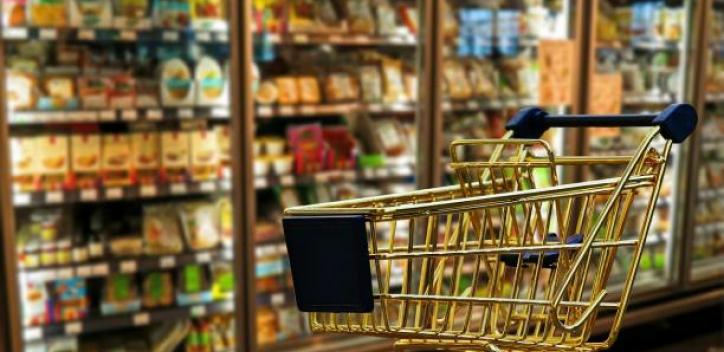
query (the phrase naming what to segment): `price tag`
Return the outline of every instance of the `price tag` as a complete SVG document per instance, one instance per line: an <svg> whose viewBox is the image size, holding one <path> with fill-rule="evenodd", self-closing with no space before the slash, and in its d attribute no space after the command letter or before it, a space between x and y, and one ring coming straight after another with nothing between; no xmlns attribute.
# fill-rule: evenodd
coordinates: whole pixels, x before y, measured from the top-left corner
<svg viewBox="0 0 724 352"><path fill-rule="evenodd" d="M271 305L274 306L279 306L284 305L286 299L284 293L275 293L271 295Z"/></svg>
<svg viewBox="0 0 724 352"><path fill-rule="evenodd" d="M254 183L254 187L258 189L266 188L267 186L267 179L263 177L256 177Z"/></svg>
<svg viewBox="0 0 724 352"><path fill-rule="evenodd" d="M133 30L123 30L119 32L120 38L120 39L126 41L135 41L137 38L137 32Z"/></svg>
<svg viewBox="0 0 724 352"><path fill-rule="evenodd" d="M210 114L212 117L221 118L227 118L230 116L230 112L228 108L212 108Z"/></svg>
<svg viewBox="0 0 724 352"><path fill-rule="evenodd" d="M141 197L153 197L157 195L157 189L156 185L142 185L140 188L140 193Z"/></svg>
<svg viewBox="0 0 724 352"><path fill-rule="evenodd" d="M271 106L259 106L257 109L257 115L259 115L261 117L269 117L273 116L273 110Z"/></svg>
<svg viewBox="0 0 724 352"><path fill-rule="evenodd" d="M134 260L125 260L127 261L122 261L120 264L120 272L123 273L135 273L137 270L137 262Z"/></svg>
<svg viewBox="0 0 724 352"><path fill-rule="evenodd" d="M165 41L174 42L179 40L179 33L175 31L164 31L162 34L162 40Z"/></svg>
<svg viewBox="0 0 724 352"><path fill-rule="evenodd" d="M285 175L280 177L280 183L284 186L290 186L294 185L294 176L290 175Z"/></svg>
<svg viewBox="0 0 724 352"><path fill-rule="evenodd" d="M228 42L228 34L225 32L220 32L216 34L217 40L217 41L222 42Z"/></svg>
<svg viewBox="0 0 724 352"><path fill-rule="evenodd" d="M210 252L202 252L196 254L196 261L199 263L207 263L211 262L212 257Z"/></svg>
<svg viewBox="0 0 724 352"><path fill-rule="evenodd" d="M42 338L42 329L40 328L25 328L24 331L23 336L25 341L29 341L38 340Z"/></svg>
<svg viewBox="0 0 724 352"><path fill-rule="evenodd" d="M226 179L228 180L222 180L220 183L220 185L221 189L226 190L228 190L227 191L231 189L231 184L230 180Z"/></svg>
<svg viewBox="0 0 724 352"><path fill-rule="evenodd" d="M97 200L98 196L98 192L97 189L84 189L80 191L80 199L83 201L93 201Z"/></svg>
<svg viewBox="0 0 724 352"><path fill-rule="evenodd" d="M115 111L113 110L104 110L99 113L99 120L102 121L111 121L115 120L116 116Z"/></svg>
<svg viewBox="0 0 724 352"><path fill-rule="evenodd" d="M183 108L185 109L179 109L178 112L178 118L192 118L194 114L194 113L193 109L187 108Z"/></svg>
<svg viewBox="0 0 724 352"><path fill-rule="evenodd" d="M85 266L79 266L76 270L77 276L82 277L88 277L92 275L92 267L87 265Z"/></svg>
<svg viewBox="0 0 724 352"><path fill-rule="evenodd" d="M118 187L114 187L116 188L110 188L106 189L105 194L105 198L110 199L119 199L123 197L123 189Z"/></svg>
<svg viewBox="0 0 724 352"><path fill-rule="evenodd" d="M159 266L162 268L171 268L176 266L176 258L173 256L166 256L159 259Z"/></svg>
<svg viewBox="0 0 724 352"><path fill-rule="evenodd" d="M76 335L81 334L83 330L83 326L81 322L74 322L70 323L66 323L65 326L65 331L66 335Z"/></svg>
<svg viewBox="0 0 724 352"><path fill-rule="evenodd" d="M57 38L57 30L53 29L40 29L38 34L40 39L51 40L53 40Z"/></svg>
<svg viewBox="0 0 724 352"><path fill-rule="evenodd" d="M95 32L94 30L86 29L80 29L77 34L77 38L81 40L95 40Z"/></svg>
<svg viewBox="0 0 724 352"><path fill-rule="evenodd" d="M47 191L45 195L46 200L45 198L46 203L59 203L63 201L64 197L64 195L62 191Z"/></svg>
<svg viewBox="0 0 724 352"><path fill-rule="evenodd" d="M208 181L200 183L199 187L202 192L212 192L216 191L216 185L214 182L210 181Z"/></svg>
<svg viewBox="0 0 724 352"><path fill-rule="evenodd" d="M27 28L5 28L3 31L3 37L7 39L27 39L28 37L28 32Z"/></svg>
<svg viewBox="0 0 724 352"><path fill-rule="evenodd" d="M199 305L191 307L190 311L190 315L193 317L198 317L205 316L207 312L206 307L207 306L202 305Z"/></svg>
<svg viewBox="0 0 724 352"><path fill-rule="evenodd" d="M123 110L121 115L121 119L125 121L133 121L137 120L138 117L137 110L131 109L127 110Z"/></svg>
<svg viewBox="0 0 724 352"><path fill-rule="evenodd" d="M279 109L279 114L288 116L289 115L293 115L294 113L294 108L291 106L281 106Z"/></svg>
<svg viewBox="0 0 724 352"><path fill-rule="evenodd" d="M209 42L212 40L211 35L211 33L207 31L200 31L196 33L196 39L201 42Z"/></svg>
<svg viewBox="0 0 724 352"><path fill-rule="evenodd" d="M109 268L108 264L104 263L100 264L97 264L92 267L92 274L95 276L107 276L109 272Z"/></svg>
<svg viewBox="0 0 724 352"><path fill-rule="evenodd" d="M309 36L305 34L295 34L293 37L293 41L296 43L301 44L305 44L309 42Z"/></svg>
<svg viewBox="0 0 724 352"><path fill-rule="evenodd" d="M144 326L149 324L150 322L150 314L146 312L142 313L134 314L133 319L133 325L136 326Z"/></svg>
<svg viewBox="0 0 724 352"><path fill-rule="evenodd" d="M175 194L183 194L187 193L187 187L185 183L174 183L170 185L170 193Z"/></svg>
<svg viewBox="0 0 724 352"><path fill-rule="evenodd" d="M31 195L28 193L17 193L13 195L13 204L17 206L26 205L30 204L31 200Z"/></svg>
<svg viewBox="0 0 724 352"><path fill-rule="evenodd" d="M59 269L56 274L58 279L68 279L73 277L74 275L73 269L71 268L62 268L64 269Z"/></svg>
<svg viewBox="0 0 724 352"><path fill-rule="evenodd" d="M149 120L161 120L163 116L162 111L158 109L150 109L146 111L146 119Z"/></svg>
<svg viewBox="0 0 724 352"><path fill-rule="evenodd" d="M317 109L316 106L310 105L306 105L301 107L300 108L300 113L304 115L313 115L317 113Z"/></svg>

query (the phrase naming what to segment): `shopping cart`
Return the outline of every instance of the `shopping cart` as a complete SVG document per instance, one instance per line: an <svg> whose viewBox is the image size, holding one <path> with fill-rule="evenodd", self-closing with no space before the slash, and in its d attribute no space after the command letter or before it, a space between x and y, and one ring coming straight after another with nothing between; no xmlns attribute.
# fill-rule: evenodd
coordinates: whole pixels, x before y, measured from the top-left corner
<svg viewBox="0 0 724 352"><path fill-rule="evenodd" d="M508 351L555 350L595 351L608 348L616 339L648 232L672 143L681 143L696 127L697 115L692 106L678 103L655 115L583 116L552 116L537 108L525 108L512 118L502 139L463 140L452 143L450 166L460 185L286 209L283 223L298 307L308 313L312 332L360 334L396 338L395 349ZM652 126L632 156L557 156L540 136L551 127L621 127ZM566 168L579 168L599 164L621 167L621 177L574 183L561 183L559 173ZM590 342L594 327L607 321L598 318L600 312L611 312L605 339ZM615 256L627 258L626 268L616 270L622 286L609 288ZM635 206L644 208L645 216L629 216ZM633 236L624 236L624 229L635 228Z"/></svg>

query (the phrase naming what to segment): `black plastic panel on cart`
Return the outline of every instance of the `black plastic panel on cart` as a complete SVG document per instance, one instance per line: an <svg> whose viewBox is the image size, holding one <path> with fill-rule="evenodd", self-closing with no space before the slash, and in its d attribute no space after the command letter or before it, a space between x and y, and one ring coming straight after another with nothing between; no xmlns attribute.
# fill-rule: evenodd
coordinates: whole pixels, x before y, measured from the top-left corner
<svg viewBox="0 0 724 352"><path fill-rule="evenodd" d="M371 312L374 308L365 216L357 215L343 216L290 216L283 219L284 232L291 268L298 308L304 312L352 312L356 313Z"/></svg>

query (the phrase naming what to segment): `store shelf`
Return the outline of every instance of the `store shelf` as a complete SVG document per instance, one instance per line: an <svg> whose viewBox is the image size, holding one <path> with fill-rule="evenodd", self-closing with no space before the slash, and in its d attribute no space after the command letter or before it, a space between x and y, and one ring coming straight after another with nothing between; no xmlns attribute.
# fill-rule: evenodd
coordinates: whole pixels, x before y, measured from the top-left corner
<svg viewBox="0 0 724 352"><path fill-rule="evenodd" d="M721 92L717 93L706 93L705 98L706 102L709 103L719 103L724 102L724 92Z"/></svg>
<svg viewBox="0 0 724 352"><path fill-rule="evenodd" d="M120 43L153 42L181 42L192 41L200 43L228 43L228 33L226 28L220 28L213 30L171 29L154 28L150 27L139 29L127 29L105 28L94 29L90 28L52 28L30 27L13 27L3 29L3 40L33 40L54 41L63 40L68 41L101 42L111 41Z"/></svg>
<svg viewBox="0 0 724 352"><path fill-rule="evenodd" d="M511 108L519 108L525 106L535 105L537 100L532 98L510 98L508 99L498 99L494 100L478 99L473 99L466 101L447 101L443 102L442 107L443 111L451 112L460 111L475 111L483 109L493 110Z"/></svg>
<svg viewBox="0 0 724 352"><path fill-rule="evenodd" d="M389 46L416 47L418 43L417 38L411 34L387 35L382 36L358 34L334 33L336 34L314 33L295 33L291 34L269 34L269 39L273 44L282 45L326 45L349 46Z"/></svg>
<svg viewBox="0 0 724 352"><path fill-rule="evenodd" d="M171 269L189 264L202 264L221 261L228 261L234 258L230 247L218 249L171 255L113 258L65 265L49 266L34 268L21 268L19 272L28 280L36 282L42 282L75 277L90 278L106 277L114 273L132 273Z"/></svg>
<svg viewBox="0 0 724 352"><path fill-rule="evenodd" d="M213 303L196 305L185 307L177 307L160 309L146 310L132 314L92 317L77 321L51 324L39 327L27 327L24 331L24 338L25 342L55 337L72 336L89 333L97 333L121 329L145 326L155 323L202 317L215 314L229 313L234 311L233 301L218 301Z"/></svg>
<svg viewBox="0 0 724 352"><path fill-rule="evenodd" d="M674 41L659 41L637 40L633 40L627 43L621 42L598 42L596 48L599 50L614 50L633 49L655 51L664 51L681 50L683 46L680 42Z"/></svg>
<svg viewBox="0 0 724 352"><path fill-rule="evenodd" d="M272 175L264 177L256 177L254 184L256 189L263 189L278 186L293 186L307 184L320 184L342 182L360 182L383 181L399 180L411 178L415 177L413 165L403 165L355 170L329 170L307 175L286 175L280 176Z"/></svg>
<svg viewBox="0 0 724 352"><path fill-rule="evenodd" d="M416 105L411 103L376 104L354 103L341 103L337 104L292 105L283 106L261 105L256 106L256 118L262 118L285 117L298 116L334 116L352 113L387 114L413 114L416 110Z"/></svg>
<svg viewBox="0 0 724 352"><path fill-rule="evenodd" d="M655 104L660 105L673 103L675 101L675 97L666 94L662 95L643 94L631 93L624 92L622 99L622 103L625 105L642 105Z"/></svg>
<svg viewBox="0 0 724 352"><path fill-rule="evenodd" d="M229 107L223 106L215 107L166 107L119 109L98 109L55 111L13 111L8 114L8 121L11 126L16 125L82 123L127 123L147 121L151 122L196 119L218 119L227 120L231 117Z"/></svg>
<svg viewBox="0 0 724 352"><path fill-rule="evenodd" d="M717 234L724 234L724 220L716 221L704 223L696 223L694 231L697 236L701 236Z"/></svg>
<svg viewBox="0 0 724 352"><path fill-rule="evenodd" d="M712 200L721 199L724 195L724 187L720 188L706 189L700 189L698 192L698 200L701 201L708 201Z"/></svg>
<svg viewBox="0 0 724 352"><path fill-rule="evenodd" d="M58 191L16 192L13 196L13 204L17 207L39 206L78 203L89 203L109 201L124 201L170 197L181 197L191 195L213 194L219 192L228 192L231 187L230 180L218 180L214 181L194 182L192 181L166 184L150 185L137 185L121 187L104 187L80 190Z"/></svg>

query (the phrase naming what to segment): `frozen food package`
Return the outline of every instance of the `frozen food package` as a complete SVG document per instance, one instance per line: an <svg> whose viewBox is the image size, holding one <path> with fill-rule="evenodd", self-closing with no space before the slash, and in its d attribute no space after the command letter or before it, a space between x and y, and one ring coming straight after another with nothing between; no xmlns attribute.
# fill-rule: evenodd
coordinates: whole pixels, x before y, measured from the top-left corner
<svg viewBox="0 0 724 352"><path fill-rule="evenodd" d="M114 26L120 28L145 28L151 26L148 20L149 16L149 4L151 0L113 0L114 4L113 15L114 13Z"/></svg>
<svg viewBox="0 0 724 352"><path fill-rule="evenodd" d="M174 288L171 273L167 272L152 272L144 275L142 286L142 303L145 308L152 308L171 305L174 301Z"/></svg>
<svg viewBox="0 0 724 352"><path fill-rule="evenodd" d="M216 262L211 265L212 287L211 289L213 298L217 300L233 298L234 286L234 279L233 268L230 262Z"/></svg>
<svg viewBox="0 0 724 352"><path fill-rule="evenodd" d="M96 187L100 175L101 167L101 137L97 134L80 134L74 134L71 138L71 153L73 159L71 165L74 174L76 186L81 189L88 188L92 188Z"/></svg>
<svg viewBox="0 0 724 352"><path fill-rule="evenodd" d="M68 15L66 11L68 6L67 0L29 0L29 18L32 25L40 27L64 27L68 25L67 19Z"/></svg>
<svg viewBox="0 0 724 352"><path fill-rule="evenodd" d="M361 65L358 69L359 80L363 101L367 103L373 103L382 101L383 96L382 87L382 80L379 66L375 65Z"/></svg>
<svg viewBox="0 0 724 352"><path fill-rule="evenodd" d="M345 0L345 5L349 30L351 33L362 34L374 34L375 28L375 22L369 2L366 0Z"/></svg>
<svg viewBox="0 0 724 352"><path fill-rule="evenodd" d="M195 72L195 76L197 91L197 103L203 105L209 105L222 104L226 102L226 93L227 83L222 69L218 62L213 58L209 56L204 56L198 60Z"/></svg>
<svg viewBox="0 0 724 352"><path fill-rule="evenodd" d="M382 67L384 87L384 101L387 103L392 103L403 102L407 100L405 93L404 85L402 75L402 64L399 60L385 59L382 62Z"/></svg>
<svg viewBox="0 0 724 352"><path fill-rule="evenodd" d="M155 25L162 28L179 29L188 27L190 24L190 0L155 0L153 8L154 14Z"/></svg>
<svg viewBox="0 0 724 352"><path fill-rule="evenodd" d="M279 77L275 80L278 91L278 100L279 104L288 105L293 104L297 104L299 101L299 94L298 87L295 77L285 76L283 77Z"/></svg>
<svg viewBox="0 0 724 352"><path fill-rule="evenodd" d="M27 0L2 0L3 22L3 26L7 28L8 27L18 27L26 25L27 17L26 11L27 5Z"/></svg>
<svg viewBox="0 0 724 352"><path fill-rule="evenodd" d="M103 288L103 292L101 302L101 311L103 315L108 315L135 312L140 310L141 304L138 289L134 275L130 274L124 274L114 273L106 278Z"/></svg>
<svg viewBox="0 0 724 352"><path fill-rule="evenodd" d="M222 0L189 0L191 3L191 9L192 25L195 29L202 30L222 30L226 28L226 1Z"/></svg>
<svg viewBox="0 0 724 352"><path fill-rule="evenodd" d="M299 94L299 98L301 103L306 104L319 104L321 99L319 85L317 79L312 76L301 76L297 78Z"/></svg>
<svg viewBox="0 0 724 352"><path fill-rule="evenodd" d="M103 28L112 26L112 4L110 0L69 0L70 4L69 10L69 14L71 26L76 27Z"/></svg>
<svg viewBox="0 0 724 352"><path fill-rule="evenodd" d="M161 100L163 105L168 106L186 106L194 104L194 83L191 71L186 63L182 59L175 58L164 62L162 65L160 82L161 90Z"/></svg>
<svg viewBox="0 0 724 352"><path fill-rule="evenodd" d="M170 205L155 205L143 207L143 230L145 253L149 255L164 255L180 253L183 249L183 243L179 218L175 209Z"/></svg>
<svg viewBox="0 0 724 352"><path fill-rule="evenodd" d="M210 249L218 246L220 241L218 208L213 203L201 202L184 203L180 208L180 215L183 227L183 231L187 246L193 250L199 250Z"/></svg>
<svg viewBox="0 0 724 352"><path fill-rule="evenodd" d="M35 107L37 100L37 93L38 85L37 78L31 73L19 71L8 71L6 78L6 96L8 108L12 110L25 109L29 109Z"/></svg>

